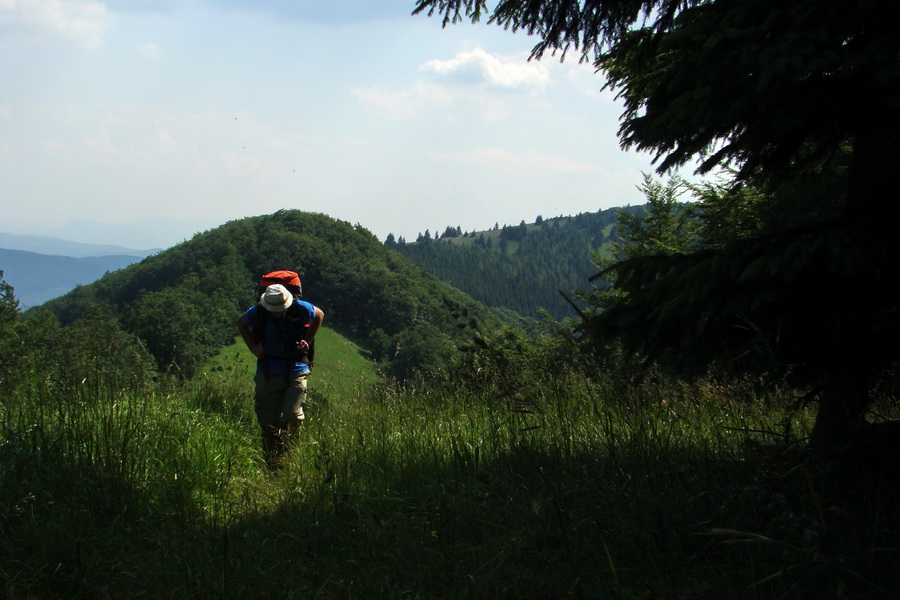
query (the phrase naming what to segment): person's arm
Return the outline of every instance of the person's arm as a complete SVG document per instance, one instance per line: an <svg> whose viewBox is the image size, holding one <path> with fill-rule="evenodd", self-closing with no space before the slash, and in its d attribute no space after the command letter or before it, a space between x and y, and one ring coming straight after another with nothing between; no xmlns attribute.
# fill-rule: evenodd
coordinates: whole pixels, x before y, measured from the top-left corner
<svg viewBox="0 0 900 600"><path fill-rule="evenodd" d="M314 339L316 334L324 319L324 312L317 307L313 306L314 310L314 317L310 323L309 328L304 340L300 341L306 343L306 348L302 349L307 349Z"/></svg>
<svg viewBox="0 0 900 600"><path fill-rule="evenodd" d="M250 351L258 358L263 358L265 354L265 350L261 341L257 342L254 338L252 332L247 324L245 320L245 313L242 313L238 318L235 323L240 333L242 338Z"/></svg>

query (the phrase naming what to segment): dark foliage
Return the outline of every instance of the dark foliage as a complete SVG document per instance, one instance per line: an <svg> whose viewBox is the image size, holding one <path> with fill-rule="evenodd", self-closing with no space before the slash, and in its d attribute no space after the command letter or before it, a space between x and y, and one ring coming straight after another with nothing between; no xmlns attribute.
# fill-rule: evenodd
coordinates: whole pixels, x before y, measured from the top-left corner
<svg viewBox="0 0 900 600"><path fill-rule="evenodd" d="M516 226L505 226L494 231L475 232L467 238L423 240L414 244L387 244L426 270L488 306L498 309L505 309L526 318L539 319L544 311L556 319L575 316L572 306L560 295L560 291L569 295L585 286L588 279L596 270L591 259L592 253L601 250L617 239L615 229L617 214L622 211L635 215L644 214L644 207L636 206L541 220L541 224L528 226L523 222Z"/></svg>
<svg viewBox="0 0 900 600"><path fill-rule="evenodd" d="M591 315L586 327L598 344L621 338L634 354L658 359L681 371L711 365L730 371L758 371L795 378L820 400L820 409L814 439L836 442L861 423L878 380L895 365L899 353L897 297L889 292L900 251L893 228L900 215L893 172L900 159L900 38L894 30L900 7L894 0L794 0L585 0L503 0L489 13L491 22L540 37L533 55L573 48L607 74L608 84L626 104L619 133L623 146L654 153L662 171L698 160L700 173L728 165L736 170L736 191L750 183L765 194L752 208L740 193L731 194L732 205L720 203L706 214L724 228L692 250L633 256L610 269L620 293L612 303ZM482 0L419 0L415 12L440 13L447 23L466 18L476 21L489 11ZM757 223L739 212L749 207Z"/></svg>

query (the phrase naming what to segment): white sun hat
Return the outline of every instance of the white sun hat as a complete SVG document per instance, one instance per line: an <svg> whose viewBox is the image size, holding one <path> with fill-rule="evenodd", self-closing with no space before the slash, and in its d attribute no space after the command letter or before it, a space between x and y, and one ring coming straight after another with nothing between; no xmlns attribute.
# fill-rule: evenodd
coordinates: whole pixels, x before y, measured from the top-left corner
<svg viewBox="0 0 900 600"><path fill-rule="evenodd" d="M274 284L267 287L260 299L260 304L270 312L282 312L288 309L293 301L293 296L282 284Z"/></svg>

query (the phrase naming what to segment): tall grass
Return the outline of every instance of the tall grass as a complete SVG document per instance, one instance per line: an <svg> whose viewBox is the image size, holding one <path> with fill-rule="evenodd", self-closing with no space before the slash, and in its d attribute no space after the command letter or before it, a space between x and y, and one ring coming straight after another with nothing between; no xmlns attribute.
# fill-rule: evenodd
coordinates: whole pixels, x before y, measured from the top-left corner
<svg viewBox="0 0 900 600"><path fill-rule="evenodd" d="M624 388L609 378L590 378L573 371L518 374L512 387L420 383L375 385L359 376L340 386L311 379L311 412L281 471L269 472L261 461L249 379L242 368L224 368L186 383L158 382L134 391L100 379L62 390L35 378L14 397L2 399L0 461L0 575L6 597L113 598L561 598L889 598L900 581L896 503L884 491L830 484L816 463L805 462L798 439L808 430L810 414L744 400L747 390L710 384L646 383Z"/></svg>

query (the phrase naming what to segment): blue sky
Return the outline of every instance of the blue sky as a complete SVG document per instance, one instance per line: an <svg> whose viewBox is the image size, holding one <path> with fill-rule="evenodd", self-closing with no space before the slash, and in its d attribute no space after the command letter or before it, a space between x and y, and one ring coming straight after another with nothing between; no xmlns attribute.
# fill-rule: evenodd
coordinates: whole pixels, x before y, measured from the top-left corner
<svg viewBox="0 0 900 600"><path fill-rule="evenodd" d="M653 170L649 156L620 150L616 134L621 108L590 66L571 59L527 61L534 39L485 25L461 24L442 29L440 19L411 15L414 0L346 0L339 2L291 0L0 0L0 231L144 248L168 246L228 221L287 208L321 212L366 228L383 240L389 232L412 240L420 232L458 226L470 230L639 203L641 173Z"/></svg>

